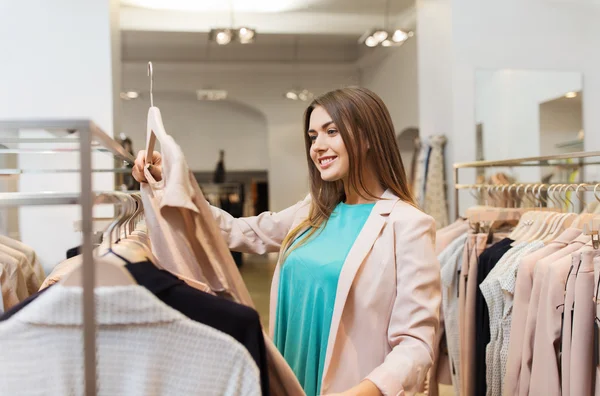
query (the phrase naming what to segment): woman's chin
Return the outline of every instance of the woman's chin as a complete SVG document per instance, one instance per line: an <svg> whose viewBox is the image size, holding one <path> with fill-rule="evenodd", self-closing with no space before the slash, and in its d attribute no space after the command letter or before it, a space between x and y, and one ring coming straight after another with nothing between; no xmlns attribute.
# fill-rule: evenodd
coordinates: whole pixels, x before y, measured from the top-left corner
<svg viewBox="0 0 600 396"><path fill-rule="evenodd" d="M334 182L339 180L343 178L336 173L334 173L322 172L321 175L322 180L328 182Z"/></svg>

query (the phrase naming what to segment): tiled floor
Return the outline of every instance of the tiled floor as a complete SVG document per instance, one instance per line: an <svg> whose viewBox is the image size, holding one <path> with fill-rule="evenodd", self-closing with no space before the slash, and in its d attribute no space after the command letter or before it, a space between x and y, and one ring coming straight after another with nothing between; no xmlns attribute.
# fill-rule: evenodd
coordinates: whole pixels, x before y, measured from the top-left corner
<svg viewBox="0 0 600 396"><path fill-rule="evenodd" d="M248 288L264 327L268 329L269 313L270 287L272 278L276 263L274 260L265 257L250 255L244 255L244 264L241 269L241 273ZM440 396L453 396L453 388L449 386L440 385Z"/></svg>

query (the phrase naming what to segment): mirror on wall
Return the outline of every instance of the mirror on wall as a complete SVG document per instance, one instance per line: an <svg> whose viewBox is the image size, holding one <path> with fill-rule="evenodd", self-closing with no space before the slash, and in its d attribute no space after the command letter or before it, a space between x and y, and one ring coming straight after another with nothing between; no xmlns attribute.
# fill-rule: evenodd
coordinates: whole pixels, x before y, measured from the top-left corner
<svg viewBox="0 0 600 396"><path fill-rule="evenodd" d="M583 81L581 72L574 72L503 69L499 70L477 70L475 78L475 113L478 160L498 160L514 158L551 155L583 150L583 116L582 109ZM515 180L526 182L553 178L562 180L569 175L554 175L555 168L519 168L510 171Z"/></svg>

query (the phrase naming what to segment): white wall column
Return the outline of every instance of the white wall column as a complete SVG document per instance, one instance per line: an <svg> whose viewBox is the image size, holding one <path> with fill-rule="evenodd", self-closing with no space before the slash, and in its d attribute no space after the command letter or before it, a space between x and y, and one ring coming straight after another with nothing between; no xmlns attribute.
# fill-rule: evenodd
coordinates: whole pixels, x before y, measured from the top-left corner
<svg viewBox="0 0 600 396"><path fill-rule="evenodd" d="M90 118L109 134L113 134L119 108L120 47L119 42L118 0L19 0L21 1L0 1L0 51L3 60L0 64L0 119L19 118ZM79 206L59 208L21 208L19 212L19 234L22 240L36 249L47 270L64 258L66 249L81 244L80 235L73 231L73 221L81 217ZM19 180L19 192L55 191L79 192L79 174L53 174L49 175L22 175ZM26 155L20 154L17 165L23 169L41 168L70 169L79 167L79 154L48 154ZM94 177L94 190L113 189L113 174ZM112 167L113 159L101 153L94 156L94 167ZM44 137L50 135L43 131L30 131L20 137Z"/></svg>
<svg viewBox="0 0 600 396"><path fill-rule="evenodd" d="M448 135L447 160L449 176L454 162L475 160L475 72L479 69L497 70L501 69L582 72L583 76L583 107L586 150L600 150L600 113L594 110L600 106L600 55L594 49L600 45L600 5L595 0L565 1L533 0L525 3L518 0L493 1L485 0L417 0L419 71L420 127L422 135L441 133ZM468 193L461 194L461 213L472 202ZM598 170L589 168L586 172L586 180L596 180L600 175ZM461 182L471 182L474 177L474 172L461 172ZM510 145L518 145L513 139L505 139L506 149L510 153Z"/></svg>

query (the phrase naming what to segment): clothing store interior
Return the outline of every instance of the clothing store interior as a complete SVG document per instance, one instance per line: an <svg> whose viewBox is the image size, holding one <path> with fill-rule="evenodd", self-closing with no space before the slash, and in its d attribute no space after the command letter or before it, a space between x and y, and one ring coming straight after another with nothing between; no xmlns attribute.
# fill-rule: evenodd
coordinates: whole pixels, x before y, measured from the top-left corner
<svg viewBox="0 0 600 396"><path fill-rule="evenodd" d="M596 0L157 0L0 0L0 395L265 395L600 396L600 51L600 2ZM363 157L384 164L381 192L365 201L353 202L354 174L328 181L328 169L356 169L356 137L369 136ZM368 114L379 125L390 125L390 145L361 121ZM340 199L325 206L326 195L333 184ZM358 105L364 99L385 103L365 110ZM313 129L322 112L330 123Z"/></svg>

